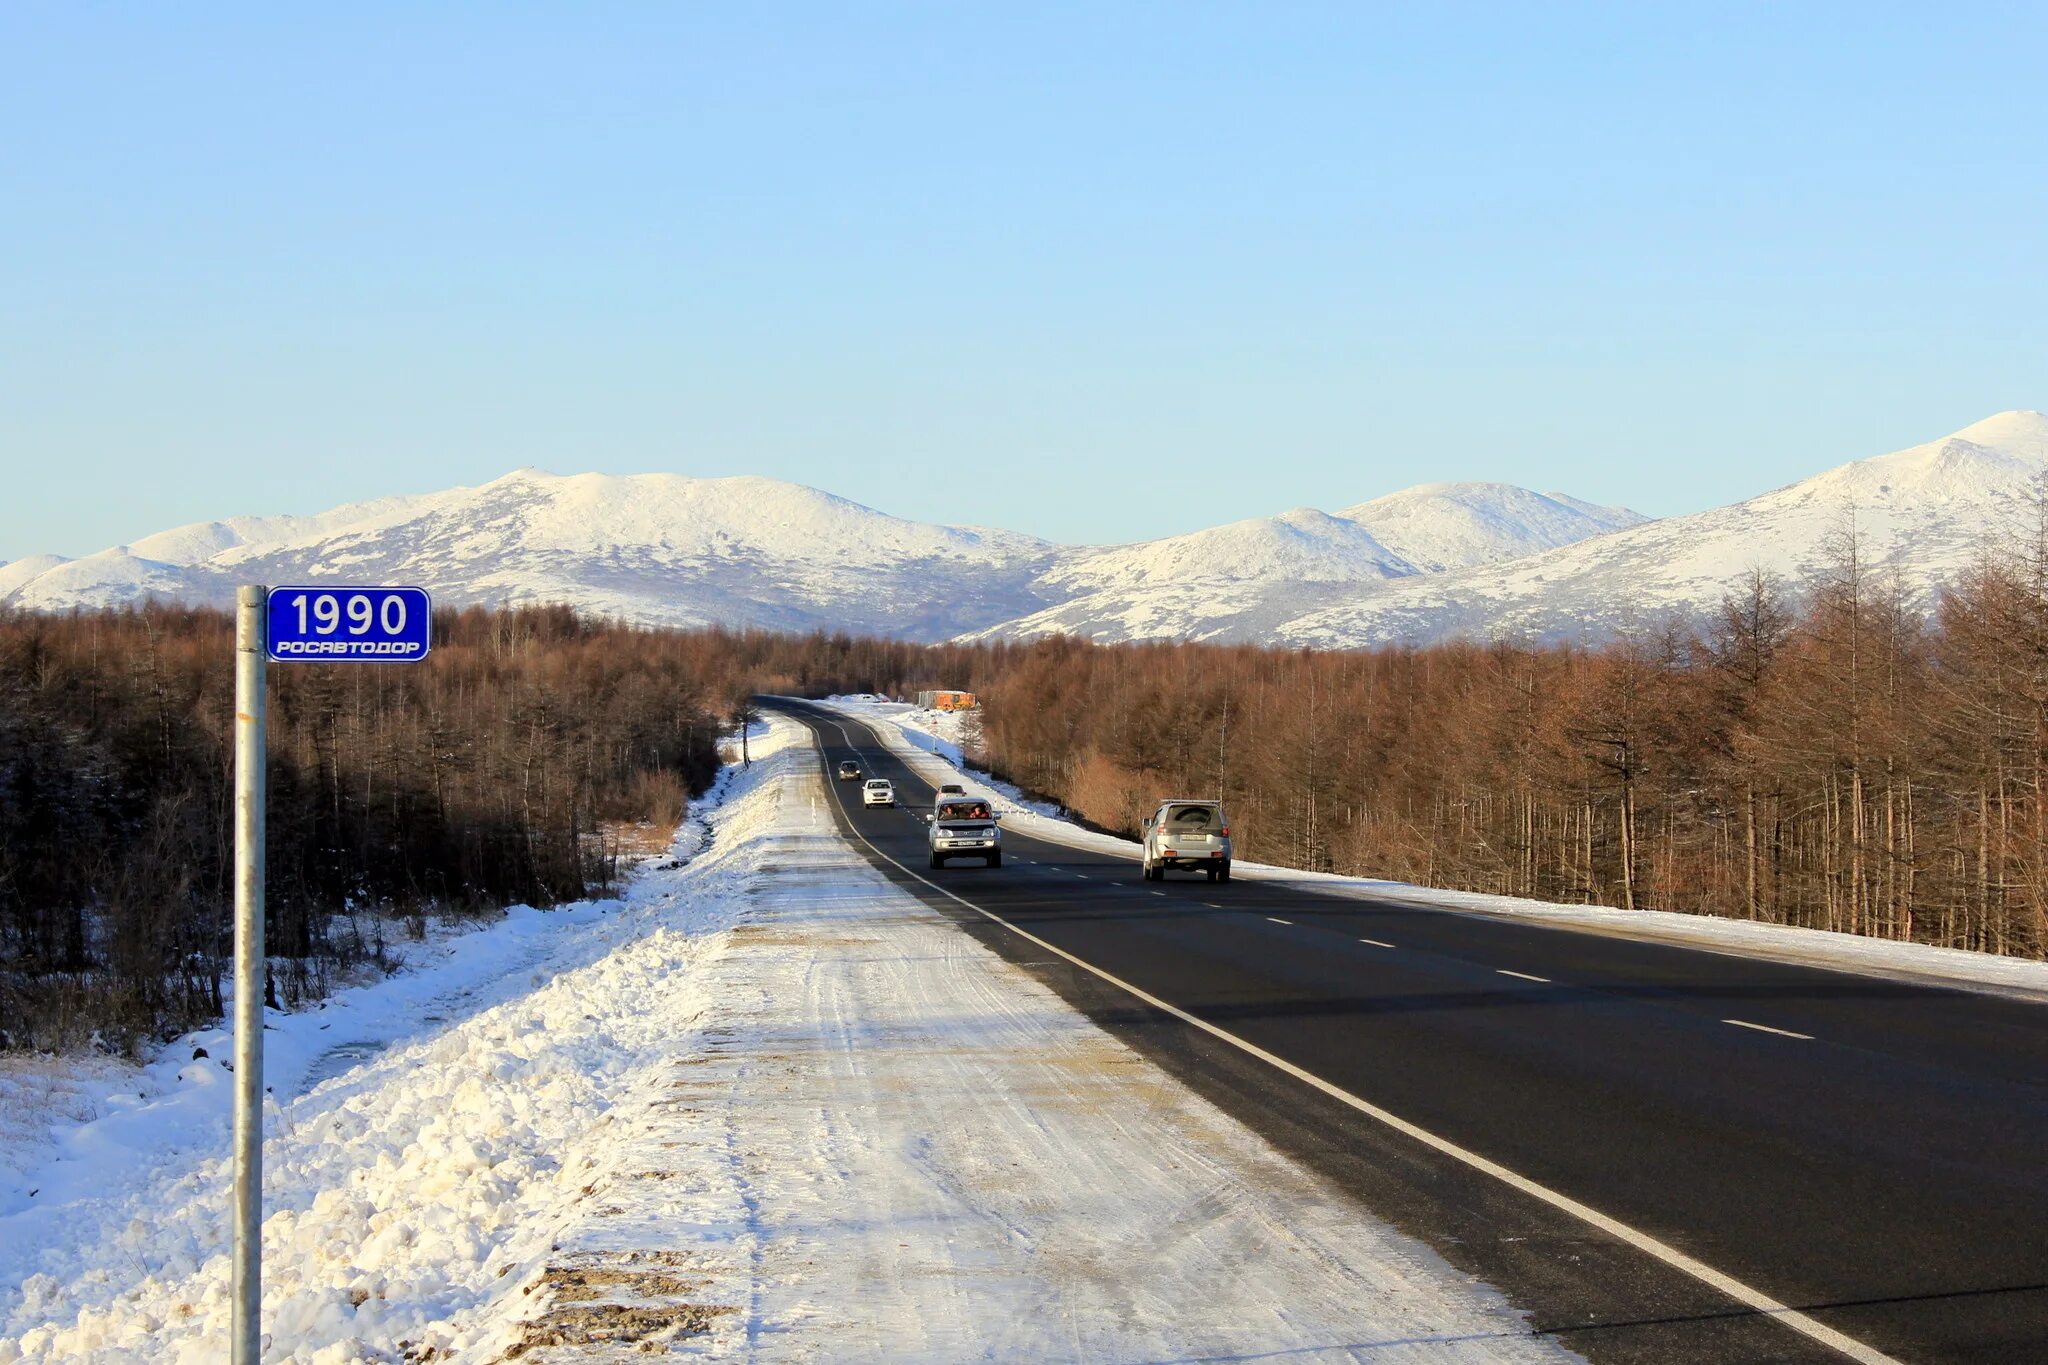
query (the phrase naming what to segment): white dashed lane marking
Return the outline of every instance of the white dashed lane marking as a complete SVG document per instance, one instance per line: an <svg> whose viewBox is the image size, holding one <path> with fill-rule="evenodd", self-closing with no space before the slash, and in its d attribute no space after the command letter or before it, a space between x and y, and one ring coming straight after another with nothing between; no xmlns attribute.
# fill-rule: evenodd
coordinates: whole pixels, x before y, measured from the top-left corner
<svg viewBox="0 0 2048 1365"><path fill-rule="evenodd" d="M1395 946L1390 943L1385 942L1368 938L1361 938L1357 941L1374 946L1391 949Z"/></svg>
<svg viewBox="0 0 2048 1365"><path fill-rule="evenodd" d="M1720 1022L1752 1030L1794 1039L1811 1041L1815 1036L1736 1019L1730 1018Z"/></svg>
<svg viewBox="0 0 2048 1365"><path fill-rule="evenodd" d="M1292 925L1293 922L1288 920L1277 917L1267 916L1270 922L1285 925Z"/></svg>
<svg viewBox="0 0 2048 1365"><path fill-rule="evenodd" d="M1496 969L1499 974L1539 983L1548 983L1551 979L1505 969Z"/></svg>

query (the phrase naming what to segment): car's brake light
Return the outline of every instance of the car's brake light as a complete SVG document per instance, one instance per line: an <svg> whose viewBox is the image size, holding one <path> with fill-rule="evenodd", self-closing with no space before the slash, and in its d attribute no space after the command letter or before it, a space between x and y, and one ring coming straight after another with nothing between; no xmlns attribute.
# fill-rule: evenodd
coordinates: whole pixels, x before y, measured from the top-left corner
<svg viewBox="0 0 2048 1365"><path fill-rule="evenodd" d="M1226 826L1219 829L1218 833L1220 837L1230 837L1230 828Z"/></svg>

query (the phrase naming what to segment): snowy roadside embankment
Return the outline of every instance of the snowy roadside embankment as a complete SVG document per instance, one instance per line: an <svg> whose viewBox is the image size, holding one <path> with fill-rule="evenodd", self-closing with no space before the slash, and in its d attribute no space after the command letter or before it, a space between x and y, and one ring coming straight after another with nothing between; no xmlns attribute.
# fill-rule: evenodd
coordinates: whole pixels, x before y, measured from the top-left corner
<svg viewBox="0 0 2048 1365"><path fill-rule="evenodd" d="M835 830L817 755L800 725L776 719L708 824L710 847L683 867L646 870L618 902L561 915L549 940L497 981L465 980L466 1004L272 1111L266 1127L265 1358L319 1363L631 1359L647 1348L722 1358L861 1360L1246 1358L1401 1361L1569 1359L1495 1295L1417 1244L1333 1199L1325 1187L869 867ZM226 1338L228 1200L224 1134L155 1152L157 1165L96 1195L77 1181L61 1210L0 1218L0 1360L217 1361Z"/></svg>
<svg viewBox="0 0 2048 1365"><path fill-rule="evenodd" d="M171 1041L141 1066L106 1058L0 1055L0 1232L0 1289L23 1244L33 1244L35 1227L62 1218L35 1216L85 1195L102 1196L136 1181L181 1152L211 1153L224 1147L231 1119L232 1032L226 1020ZM385 951L397 968L365 985L340 988L301 1010L265 1010L265 1088L285 1103L406 1038L465 1015L503 996L506 985L624 906L620 901L586 901L545 910L513 905L494 921L430 922L424 941L391 943ZM709 837L701 816L695 814L671 841L670 858L686 858ZM726 795L736 771L727 768L696 807L714 810Z"/></svg>
<svg viewBox="0 0 2048 1365"><path fill-rule="evenodd" d="M766 765L722 775L708 817L694 816L674 840L677 855L710 846L689 863L634 877L622 899L538 911L522 906L491 927L446 936L411 957L406 973L337 994L304 1013L267 1015L265 1322L275 1360L399 1360L400 1342L491 1333L496 1301L524 1285L505 1272L543 1254L562 1205L576 1197L564 1150L593 1139L636 1069L673 1046L673 1027L704 1004L672 989L696 959L716 951L744 901L751 831L772 817L772 768ZM181 1041L150 1067L20 1068L15 1086L62 1097L81 1121L11 1125L0 1167L10 1167L18 1197L0 1217L0 1360L215 1361L227 1337L229 1054L227 1035L212 1029Z"/></svg>
<svg viewBox="0 0 2048 1365"><path fill-rule="evenodd" d="M1233 876L1302 883L1323 894L1348 895L1453 912L1518 917L1563 927L1773 960L2048 1001L2048 963L1828 931L1662 911L1558 904L1509 896L1428 888L1405 883L1319 873L1240 861L1233 866ZM936 781L961 779L1000 802L1010 829L1070 846L1138 859L1135 842L1083 829L1068 820L1056 805L1026 800L1017 788L966 766L961 753L967 715L930 712L872 697L837 697L821 704L871 724L913 770Z"/></svg>
<svg viewBox="0 0 2048 1365"><path fill-rule="evenodd" d="M141 1066L100 1058L0 1056L0 1219L63 1207L78 1196L108 1194L109 1184L139 1174L182 1151L214 1151L226 1140L231 1111L232 1028L225 1022L172 1040ZM488 925L431 926L426 942L393 946L399 969L367 986L341 989L299 1011L265 1010L265 1083L272 1096L288 1100L423 1028L466 1013L475 996L550 953L564 934L587 926L616 905L586 901L544 912L522 904ZM31 1216L2 1225L20 1237L39 1220ZM0 1267L6 1266L12 1247L0 1251Z"/></svg>

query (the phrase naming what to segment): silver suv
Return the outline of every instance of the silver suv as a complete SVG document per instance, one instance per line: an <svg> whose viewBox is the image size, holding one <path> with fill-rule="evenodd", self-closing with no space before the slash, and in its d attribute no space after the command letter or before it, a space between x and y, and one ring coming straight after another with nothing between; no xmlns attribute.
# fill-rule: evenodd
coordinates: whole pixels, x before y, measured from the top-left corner
<svg viewBox="0 0 2048 1365"><path fill-rule="evenodd" d="M1211 882L1228 882L1232 864L1232 834L1220 801L1176 798L1162 803L1147 824L1143 838L1142 854L1144 878L1151 881L1163 880L1168 867L1204 872Z"/></svg>
<svg viewBox="0 0 2048 1365"><path fill-rule="evenodd" d="M940 796L932 813L927 815L929 862L932 868L942 868L949 858L962 855L983 857L989 867L1001 866L1001 832L989 802L981 798L962 796Z"/></svg>

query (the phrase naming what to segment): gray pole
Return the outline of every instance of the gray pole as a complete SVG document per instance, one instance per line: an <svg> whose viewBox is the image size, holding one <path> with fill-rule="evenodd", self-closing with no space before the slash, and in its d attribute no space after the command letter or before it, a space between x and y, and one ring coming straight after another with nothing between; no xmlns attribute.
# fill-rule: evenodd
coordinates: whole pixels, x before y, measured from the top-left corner
<svg viewBox="0 0 2048 1365"><path fill-rule="evenodd" d="M262 1183L261 1179L263 1042L262 1037L265 976L264 916L265 876L267 587L246 585L238 589L236 631L235 758L235 1032L233 1318L232 1365L260 1365Z"/></svg>

